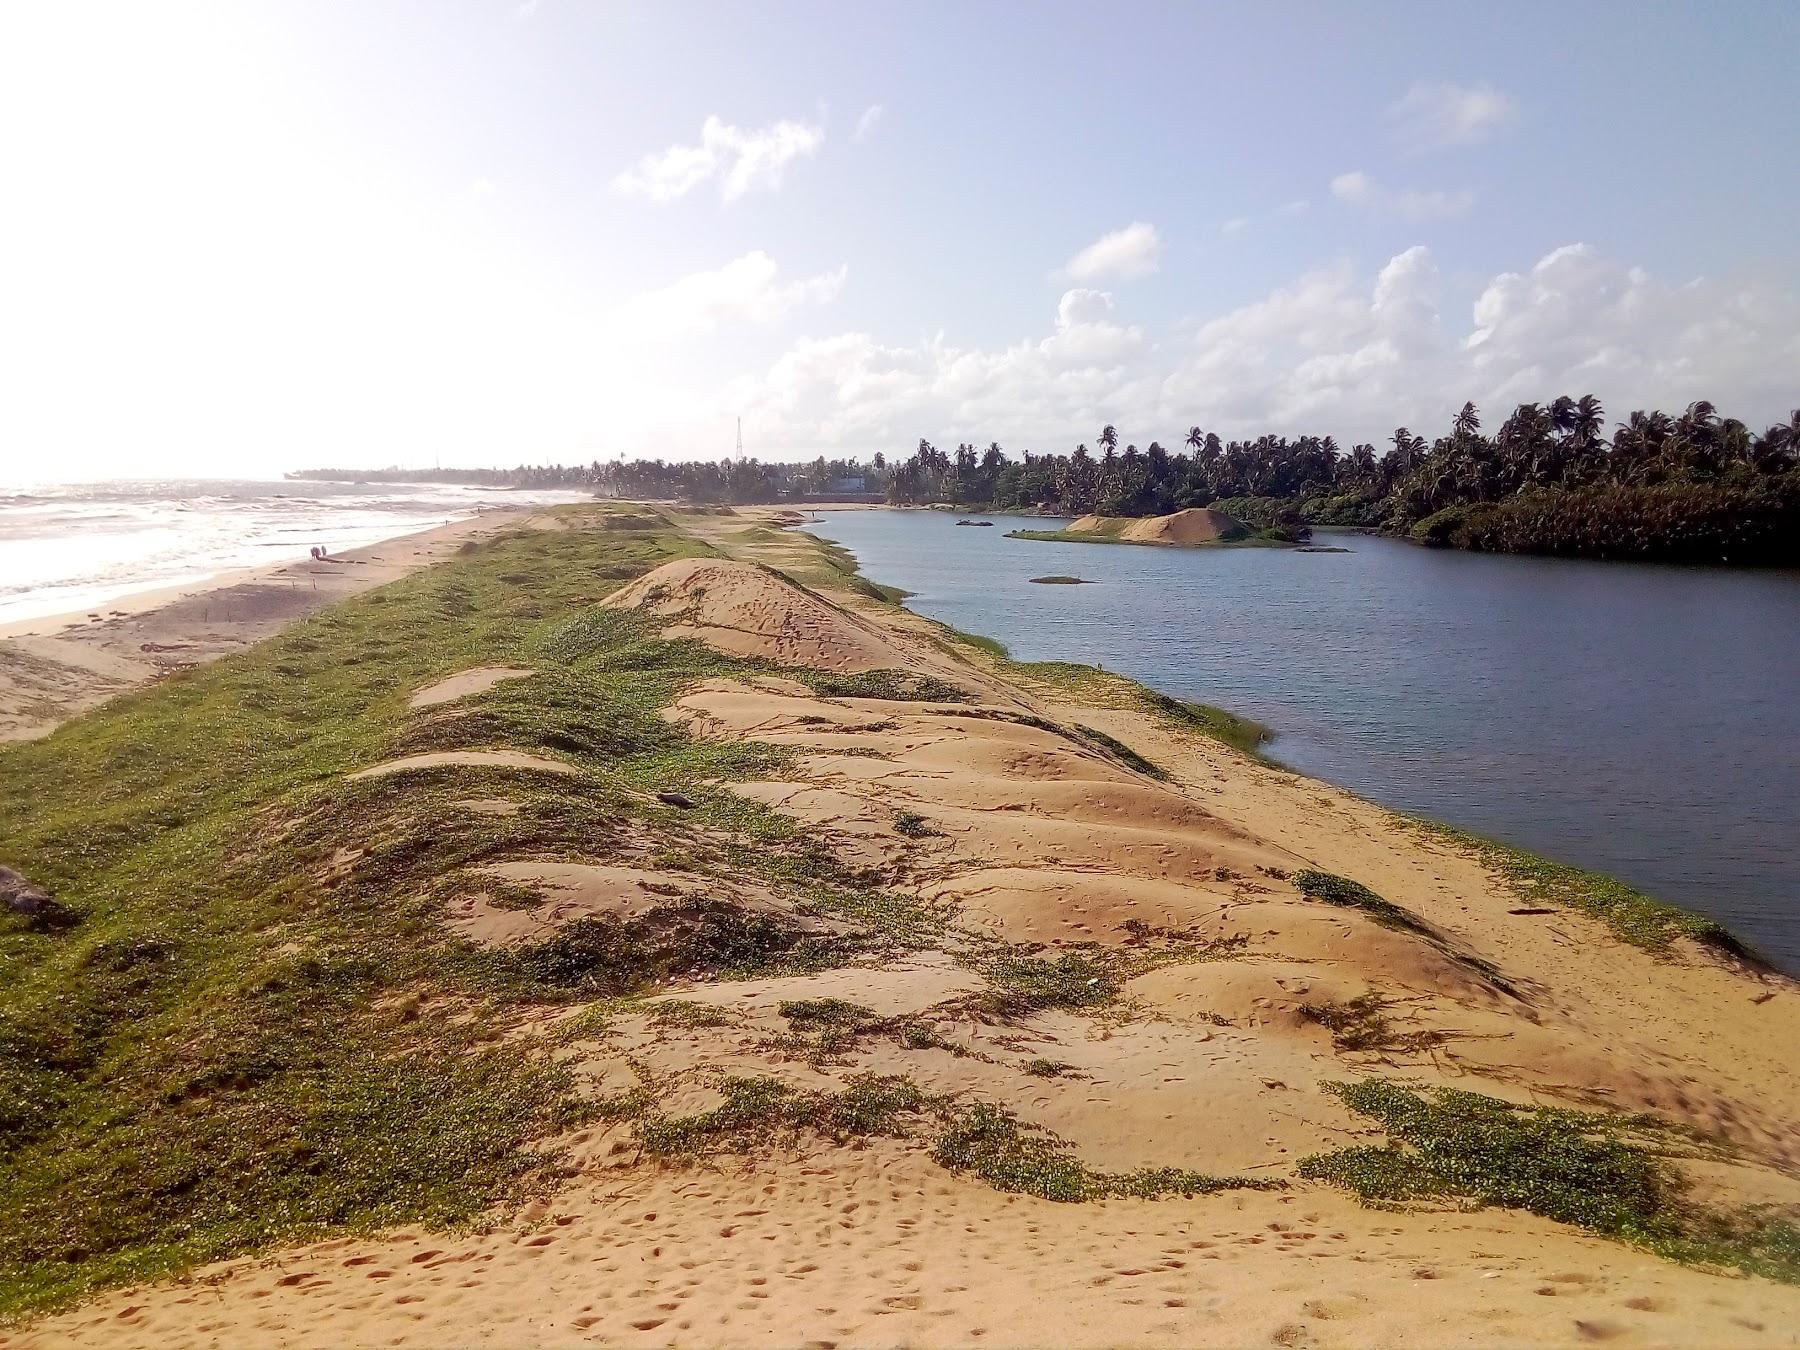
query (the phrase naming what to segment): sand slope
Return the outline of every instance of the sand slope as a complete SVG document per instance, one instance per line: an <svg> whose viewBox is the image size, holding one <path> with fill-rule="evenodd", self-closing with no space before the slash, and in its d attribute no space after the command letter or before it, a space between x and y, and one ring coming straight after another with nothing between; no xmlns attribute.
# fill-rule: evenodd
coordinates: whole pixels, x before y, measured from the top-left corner
<svg viewBox="0 0 1800 1350"><path fill-rule="evenodd" d="M894 635L805 589L766 567L729 559L697 558L671 561L619 589L602 602L609 607L637 610L665 620L660 632L666 637L691 637L729 655L760 657L784 664L835 672L910 670L956 679L966 674L934 654L901 643Z"/></svg>

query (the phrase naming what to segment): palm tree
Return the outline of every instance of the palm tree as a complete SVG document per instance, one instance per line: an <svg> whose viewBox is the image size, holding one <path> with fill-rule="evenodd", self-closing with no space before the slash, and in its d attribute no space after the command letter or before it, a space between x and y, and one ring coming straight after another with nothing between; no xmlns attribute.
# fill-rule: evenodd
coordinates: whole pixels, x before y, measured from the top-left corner
<svg viewBox="0 0 1800 1350"><path fill-rule="evenodd" d="M1199 426L1195 425L1190 427L1186 437L1186 445L1198 454L1205 442L1205 434Z"/></svg>
<svg viewBox="0 0 1800 1350"><path fill-rule="evenodd" d="M1107 453L1115 452L1118 444L1118 437L1114 426L1107 424L1099 435L1099 442Z"/></svg>

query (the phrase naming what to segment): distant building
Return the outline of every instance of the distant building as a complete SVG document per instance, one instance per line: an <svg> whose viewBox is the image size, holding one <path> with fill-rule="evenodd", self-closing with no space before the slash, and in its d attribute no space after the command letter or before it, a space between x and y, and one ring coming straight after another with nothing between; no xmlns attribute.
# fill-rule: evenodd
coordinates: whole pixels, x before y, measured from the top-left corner
<svg viewBox="0 0 1800 1350"><path fill-rule="evenodd" d="M831 494L864 494L867 490L865 475L856 475L837 478L828 483L827 492Z"/></svg>

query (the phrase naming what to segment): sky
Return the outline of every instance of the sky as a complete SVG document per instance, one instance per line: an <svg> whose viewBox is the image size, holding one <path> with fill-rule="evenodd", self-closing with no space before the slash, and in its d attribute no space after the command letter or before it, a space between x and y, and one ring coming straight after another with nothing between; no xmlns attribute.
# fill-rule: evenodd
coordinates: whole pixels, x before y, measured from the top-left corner
<svg viewBox="0 0 1800 1350"><path fill-rule="evenodd" d="M1706 398L1759 429L1800 404L1800 119L1792 89L1800 5L1777 3L1340 4L780 3L741 5L517 0L0 1L0 481L268 473L302 466L469 465L730 454L741 417L745 452L770 460L904 453L919 440L1063 451L1116 423L1123 441L1179 443L1193 424L1228 436L1306 432L1380 444L1398 424L1436 436L1466 399L1494 426L1516 402L1595 392L1612 415Z"/></svg>

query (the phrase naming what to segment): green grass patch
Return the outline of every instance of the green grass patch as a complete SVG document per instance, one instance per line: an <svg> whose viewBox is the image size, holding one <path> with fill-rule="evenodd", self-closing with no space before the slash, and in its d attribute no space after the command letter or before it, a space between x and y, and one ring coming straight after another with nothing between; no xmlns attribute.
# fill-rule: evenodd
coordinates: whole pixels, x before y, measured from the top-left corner
<svg viewBox="0 0 1800 1350"><path fill-rule="evenodd" d="M1688 938L1760 967L1768 963L1716 921L1652 898L1614 878L1561 863L1449 826L1419 818L1399 817L1412 827L1474 853L1482 863L1497 872L1520 898L1534 904L1560 905L1586 913L1604 923L1619 939L1656 955L1669 955L1677 938Z"/></svg>
<svg viewBox="0 0 1800 1350"><path fill-rule="evenodd" d="M970 1173L997 1189L1032 1195L1057 1202L1081 1202L1121 1196L1155 1199L1173 1195L1192 1196L1230 1189L1281 1190L1283 1183L1272 1180L1215 1176L1176 1168L1147 1168L1127 1173L1107 1173L1087 1168L1058 1136L1045 1129L1024 1123L1001 1108L987 1103L975 1103L955 1111L933 1149L934 1160L953 1171Z"/></svg>
<svg viewBox="0 0 1800 1350"><path fill-rule="evenodd" d="M896 813L893 822L893 827L896 832L910 838L921 838L939 836L941 832L932 827L923 815L915 811L903 810Z"/></svg>
<svg viewBox="0 0 1800 1350"><path fill-rule="evenodd" d="M1081 724L1074 724L1071 729L1078 738L1101 749L1133 770L1159 781L1167 781L1169 777L1167 772L1123 742L1107 733Z"/></svg>
<svg viewBox="0 0 1800 1350"><path fill-rule="evenodd" d="M673 999L662 999L648 1005L646 1015L651 1023L660 1028L691 1030L728 1027L736 1025L739 1019L728 1009L691 1000Z"/></svg>
<svg viewBox="0 0 1800 1350"><path fill-rule="evenodd" d="M1359 882L1333 874L1307 869L1292 873L1291 881L1300 892L1309 899L1341 907L1359 909L1382 926L1433 938L1439 937L1436 930L1412 912L1385 899Z"/></svg>
<svg viewBox="0 0 1800 1350"><path fill-rule="evenodd" d="M0 860L53 892L71 921L59 927L0 921L0 1297L0 1318L44 1309L108 1284L143 1280L270 1245L406 1222L454 1226L526 1195L555 1169L539 1142L591 1109L550 1054L557 1039L502 1036L545 1004L593 1003L568 1034L603 1035L611 1001L697 969L722 975L813 969L942 931L930 909L871 887L786 819L717 786L779 771L792 755L779 747L697 740L658 714L694 680L769 670L689 642L661 641L640 617L597 608L622 580L704 549L645 512L565 510L571 528L474 540L449 561L320 612L248 651L119 698L40 741L0 747L0 777L32 790L0 794ZM557 858L685 867L757 878L806 906L870 922L868 941L819 937L779 918L679 898L631 919L586 918L541 941L508 950L474 947L445 926L446 902L479 890L506 906L531 904L530 890L494 879L493 863ZM570 777L487 768L439 769L357 780L346 775L404 753L501 747L550 756L579 770ZM409 693L460 669L528 665L536 675L433 709L410 710ZM909 697L946 693L897 673L855 689ZM511 814L480 813L459 803L500 798ZM662 790L692 798L691 811L655 804Z"/></svg>
<svg viewBox="0 0 1800 1350"><path fill-rule="evenodd" d="M1381 926L1420 937L1435 947L1445 956L1480 976L1495 989L1523 1000L1524 992L1492 962L1457 945L1415 913L1382 897L1363 884L1348 878L1312 869L1304 869L1292 873L1290 880L1306 898L1340 907L1357 909Z"/></svg>
<svg viewBox="0 0 1800 1350"><path fill-rule="evenodd" d="M1066 952L1050 960L1008 951L987 959L980 967L988 986L970 997L970 1008L1003 1019L1020 1018L1045 1009L1091 1010L1109 1004L1119 997L1121 978L1105 960L1083 952Z"/></svg>
<svg viewBox="0 0 1800 1350"><path fill-rule="evenodd" d="M1800 1230L1788 1219L1763 1212L1730 1215L1704 1211L1683 1201L1685 1181L1666 1156L1682 1136L1654 1117L1592 1114L1560 1109L1515 1106L1487 1096L1444 1088L1421 1092L1385 1080L1326 1085L1354 1111L1378 1121L1392 1138L1389 1146L1346 1148L1301 1160L1300 1175L1342 1185L1376 1207L1447 1201L1520 1209L1639 1245L1673 1259L1729 1266L1791 1283L1800 1282Z"/></svg>
<svg viewBox="0 0 1800 1350"><path fill-rule="evenodd" d="M728 1077L721 1084L725 1102L707 1112L677 1117L652 1114L639 1123L638 1139L645 1151L657 1157L697 1157L716 1152L743 1152L760 1145L795 1140L808 1133L836 1141L878 1135L903 1136L909 1124L929 1113L935 1100L905 1077L865 1074L853 1077L841 1092L801 1091L770 1077Z"/></svg>

